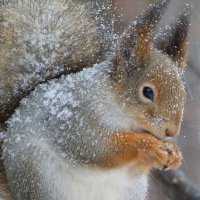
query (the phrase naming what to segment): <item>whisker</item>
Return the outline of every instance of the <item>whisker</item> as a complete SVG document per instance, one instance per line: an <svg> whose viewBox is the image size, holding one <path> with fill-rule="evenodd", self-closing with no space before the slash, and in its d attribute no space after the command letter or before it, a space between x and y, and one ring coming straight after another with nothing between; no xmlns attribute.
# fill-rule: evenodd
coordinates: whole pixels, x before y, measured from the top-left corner
<svg viewBox="0 0 200 200"><path fill-rule="evenodd" d="M183 166L185 166L185 168L188 172L189 171L189 167L184 157L182 158L183 162Z"/></svg>
<svg viewBox="0 0 200 200"><path fill-rule="evenodd" d="M183 125L183 129L186 129L191 131L189 132L198 136L200 136L200 130L196 129ZM184 131L185 130L183 130L183 131ZM188 133L187 132L187 134L188 134Z"/></svg>
<svg viewBox="0 0 200 200"><path fill-rule="evenodd" d="M194 98L193 100L188 100L185 106L186 107L191 106L200 105L199 100L198 98Z"/></svg>
<svg viewBox="0 0 200 200"><path fill-rule="evenodd" d="M183 78L186 86L186 90L188 93L191 100L195 99L194 98L194 97L191 90L187 81L187 78L185 76L185 74Z"/></svg>
<svg viewBox="0 0 200 200"><path fill-rule="evenodd" d="M200 120L193 120L189 121L184 121L183 124L188 123L194 123L192 122L196 123L194 122L200 122Z"/></svg>

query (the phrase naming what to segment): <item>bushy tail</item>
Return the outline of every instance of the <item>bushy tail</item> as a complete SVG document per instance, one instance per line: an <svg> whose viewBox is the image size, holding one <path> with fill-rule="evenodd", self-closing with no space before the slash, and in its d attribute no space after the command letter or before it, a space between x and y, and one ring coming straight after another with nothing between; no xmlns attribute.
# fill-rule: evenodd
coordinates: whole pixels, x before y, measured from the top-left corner
<svg viewBox="0 0 200 200"><path fill-rule="evenodd" d="M38 84L43 81L56 77L63 73L67 73L81 69L94 63L101 57L101 36L95 18L90 15L88 10L85 5L69 0L14 0L10 0L0 9L0 123L3 123L10 115L10 114L17 105L20 99L23 97Z"/></svg>

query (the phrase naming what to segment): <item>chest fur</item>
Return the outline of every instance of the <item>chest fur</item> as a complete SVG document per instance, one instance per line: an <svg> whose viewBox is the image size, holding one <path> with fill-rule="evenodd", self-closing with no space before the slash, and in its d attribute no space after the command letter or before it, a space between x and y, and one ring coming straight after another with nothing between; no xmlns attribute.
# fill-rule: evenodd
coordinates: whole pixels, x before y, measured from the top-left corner
<svg viewBox="0 0 200 200"><path fill-rule="evenodd" d="M50 199L71 200L133 200L141 200L145 199L147 188L147 175L138 176L134 176L129 173L128 167L115 170L107 170L103 171L99 170L86 169L81 167L66 166L67 163L57 162L54 165L48 166L47 170L44 168L44 182L48 187L48 192L51 196Z"/></svg>

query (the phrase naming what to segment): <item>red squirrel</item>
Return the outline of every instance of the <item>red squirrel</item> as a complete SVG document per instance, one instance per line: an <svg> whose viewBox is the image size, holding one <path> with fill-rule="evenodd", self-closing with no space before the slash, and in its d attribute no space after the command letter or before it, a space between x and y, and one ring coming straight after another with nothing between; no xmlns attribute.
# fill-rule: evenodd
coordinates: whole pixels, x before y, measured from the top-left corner
<svg viewBox="0 0 200 200"><path fill-rule="evenodd" d="M150 6L130 24L121 36L117 39L115 47L105 60L77 73L64 75L57 79L50 80L37 86L27 97L22 99L19 106L7 123L6 137L3 145L5 170L14 199L45 200L132 200L145 199L148 186L148 173L152 168L166 169L174 169L180 166L182 157L178 146L166 138L175 136L179 134L186 97L184 85L182 78L187 59L187 38L189 26L189 18L190 14L188 8L184 10L177 20L153 38L155 27L169 4L170 0L161 0ZM73 34L73 30L84 30L76 35L76 40L71 40L73 54L82 62L88 62L86 54L89 55L90 50L98 49L97 34L95 27L87 36L84 31L89 28L79 22L86 22L88 15L84 14L80 19L78 13L84 13L84 7L80 4L74 4L70 1L62 0L33 1L27 0L23 1L19 0L14 4L9 4L3 8L7 12L3 15L14 24L12 31L16 31L29 38L40 37L41 32L47 33L43 44L31 41L26 46L32 56L29 60L38 62L39 58L45 63L45 59L55 56L59 61L65 48L70 51L68 38L56 38L60 32L65 31L61 36L65 36L68 32ZM61 39L58 48L58 58L56 52L56 47L52 47L54 39ZM46 49L45 55L38 55L37 60L35 54L41 48ZM77 51L73 51L74 45L80 41L80 47ZM24 57L20 59L21 63L29 62ZM91 21L90 27L97 25ZM19 49L19 58L23 52ZM13 30L17 25L20 30ZM26 22L28 27L27 33L25 28ZM49 45L45 39L52 41ZM47 26L39 26L42 22ZM12 12L13 16L7 17ZM31 21L34 26L29 26ZM88 44L87 48L81 47ZM37 47L34 51L31 47ZM68 22L70 26L65 27ZM20 28L26 32L22 33Z"/></svg>

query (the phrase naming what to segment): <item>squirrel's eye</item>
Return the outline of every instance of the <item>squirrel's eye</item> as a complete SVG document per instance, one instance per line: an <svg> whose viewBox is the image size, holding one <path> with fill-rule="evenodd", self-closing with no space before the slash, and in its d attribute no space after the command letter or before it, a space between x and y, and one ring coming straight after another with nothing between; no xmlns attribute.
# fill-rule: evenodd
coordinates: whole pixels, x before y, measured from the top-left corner
<svg viewBox="0 0 200 200"><path fill-rule="evenodd" d="M153 90L149 87L144 87L143 90L143 94L144 96L152 101L153 101L154 95L154 94Z"/></svg>

